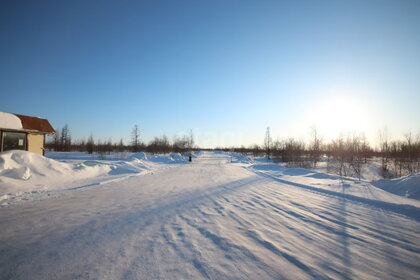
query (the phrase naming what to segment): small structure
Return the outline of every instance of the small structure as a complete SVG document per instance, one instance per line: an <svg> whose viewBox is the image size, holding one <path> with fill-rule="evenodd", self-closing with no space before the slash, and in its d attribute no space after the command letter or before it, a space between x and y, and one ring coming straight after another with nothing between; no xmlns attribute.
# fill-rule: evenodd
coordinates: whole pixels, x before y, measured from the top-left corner
<svg viewBox="0 0 420 280"><path fill-rule="evenodd" d="M44 155L45 135L48 134L55 134L55 131L48 120L40 118L2 112L0 112L0 152L11 150L24 150Z"/></svg>

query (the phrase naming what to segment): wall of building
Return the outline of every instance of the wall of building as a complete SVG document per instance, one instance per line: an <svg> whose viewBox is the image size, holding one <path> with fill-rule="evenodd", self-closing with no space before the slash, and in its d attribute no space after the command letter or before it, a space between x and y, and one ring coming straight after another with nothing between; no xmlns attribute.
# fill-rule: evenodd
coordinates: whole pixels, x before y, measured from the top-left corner
<svg viewBox="0 0 420 280"><path fill-rule="evenodd" d="M31 152L43 155L44 149L44 135L42 134L38 134L28 133L27 138L27 150Z"/></svg>

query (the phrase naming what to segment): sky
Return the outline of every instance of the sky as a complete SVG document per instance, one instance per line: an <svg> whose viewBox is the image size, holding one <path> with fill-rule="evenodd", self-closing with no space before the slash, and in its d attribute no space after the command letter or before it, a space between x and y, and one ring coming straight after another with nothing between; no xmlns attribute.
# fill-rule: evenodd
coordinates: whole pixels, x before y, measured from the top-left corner
<svg viewBox="0 0 420 280"><path fill-rule="evenodd" d="M386 126L393 138L401 138L406 132L420 133L420 1L397 0L359 1L251 1L241 0L145 1L107 0L38 1L4 0L0 5L0 111L47 118L57 130L68 124L74 139L83 139L92 134L96 139L129 140L134 125L139 125L142 140L146 142L165 133L170 139L193 130L197 144L204 147L262 144L268 126L274 139L290 138L305 139L310 137L311 127L315 127L326 141L343 132L363 132L373 144L377 139L378 131Z"/></svg>

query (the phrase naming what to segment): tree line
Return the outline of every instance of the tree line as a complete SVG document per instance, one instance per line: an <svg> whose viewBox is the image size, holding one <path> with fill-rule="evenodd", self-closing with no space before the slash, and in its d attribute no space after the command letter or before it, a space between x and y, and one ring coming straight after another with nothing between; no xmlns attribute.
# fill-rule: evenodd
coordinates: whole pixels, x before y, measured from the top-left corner
<svg viewBox="0 0 420 280"><path fill-rule="evenodd" d="M118 152L120 153L125 152L147 152L155 154L164 154L174 152L181 153L186 152L190 152L195 149L194 136L192 130L188 133L182 136L177 136L173 137L172 142L165 134L159 137L155 137L147 143L145 143L141 140L139 126L135 125L131 133L131 138L129 143L125 144L122 138L118 142L113 142L111 138L103 140L99 139L95 140L92 134L87 138L89 139L73 140L67 123L62 129L57 129L56 133L46 142L46 149L52 151L56 151L71 152L69 151L85 152L90 154L97 153L100 155L108 154Z"/></svg>
<svg viewBox="0 0 420 280"><path fill-rule="evenodd" d="M341 176L356 176L360 178L363 165L373 161L380 161L382 177L386 178L399 177L413 173L420 172L420 134L415 138L411 133L407 133L403 139L392 140L386 128L379 132L379 142L377 147L372 147L363 133L343 133L333 140L327 141L323 140L316 128L311 128L311 136L308 142L294 138L278 140L273 140L269 126L265 133L262 145L254 144L248 147L218 147L212 150L232 151L255 156L264 156L276 162L283 162L289 166L308 168L316 168L320 161L326 161L328 170ZM56 134L46 143L46 148L55 151L76 151L102 155L118 152L147 152L155 154L165 154L173 152L182 153L200 149L195 145L193 131L179 137L175 137L171 140L165 135L155 137L147 143L142 141L139 126L135 125L131 133L131 139L129 143L124 143L123 138L114 143L110 138L105 140L95 139L92 135L87 139L73 141L69 127L65 125L62 129L58 129Z"/></svg>
<svg viewBox="0 0 420 280"><path fill-rule="evenodd" d="M420 172L420 134L415 139L411 133L407 133L402 140L390 140L390 136L386 129L381 130L379 134L379 143L378 147L372 147L367 140L363 133L342 133L335 139L328 141L323 140L316 128L312 128L310 140L306 142L302 140L291 138L279 140L273 140L269 128L267 128L262 145L254 144L248 147L231 148L215 148L218 150L231 151L256 156L264 156L278 162L283 162L289 166L307 168L316 168L320 161L326 161L328 170L341 176L356 176L360 178L363 165L375 161L379 161L381 166L381 175L385 178L399 177L413 173Z"/></svg>

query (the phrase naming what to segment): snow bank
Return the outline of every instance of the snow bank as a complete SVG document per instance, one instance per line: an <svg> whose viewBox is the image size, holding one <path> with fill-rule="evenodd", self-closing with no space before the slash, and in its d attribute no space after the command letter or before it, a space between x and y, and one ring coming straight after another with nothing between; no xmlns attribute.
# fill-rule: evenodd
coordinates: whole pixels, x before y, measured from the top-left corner
<svg viewBox="0 0 420 280"><path fill-rule="evenodd" d="M381 162L372 161L367 163L362 164L361 167L360 179L369 181L378 180L383 178L381 174ZM318 164L316 168L312 168L310 169L322 173L326 173L339 175L340 165L336 160L323 158ZM343 174L346 174L345 177L351 177L349 178L359 179L359 174L356 173L353 167L350 167L346 165L343 168Z"/></svg>
<svg viewBox="0 0 420 280"><path fill-rule="evenodd" d="M328 181L310 183L322 186L322 188L332 190L339 191L342 184L352 187L346 187L346 191L352 195L364 197L371 197L372 189L376 187L381 188L375 195L390 201L400 198L395 198L394 194L413 199L420 200L420 173L415 174L401 178L393 179L383 179L380 161L374 160L362 165L360 177L355 172L353 168L345 167L345 172L346 176L342 176L338 175L339 165L332 160L328 161L324 158L318 163L316 168L308 168L310 169L289 167L284 163L276 164L271 161L264 160L263 158L256 158L251 168L255 169L259 171L274 173L275 176L291 176L296 180L302 181L305 178L318 179L316 180L326 179L330 180Z"/></svg>
<svg viewBox="0 0 420 280"><path fill-rule="evenodd" d="M67 165L45 157L32 153L24 151L8 151L0 154L0 176L6 178L19 180L28 180L33 174L35 177L46 176L46 174L53 175L59 175L67 173L72 168Z"/></svg>
<svg viewBox="0 0 420 280"><path fill-rule="evenodd" d="M373 185L387 191L398 195L403 196L414 199L420 200L420 173L416 173L405 177L394 179L386 180L388 179L379 180L372 182Z"/></svg>
<svg viewBox="0 0 420 280"><path fill-rule="evenodd" d="M147 154L143 152L133 154L126 159L128 160L134 160L149 161L153 163L167 164L180 163L184 163L188 161L188 157L179 153L172 153L168 155L157 155Z"/></svg>
<svg viewBox="0 0 420 280"><path fill-rule="evenodd" d="M187 157L183 155L182 155L179 153L171 153L169 156L170 159L174 162L183 162L187 160Z"/></svg>
<svg viewBox="0 0 420 280"><path fill-rule="evenodd" d="M155 170L169 164L186 163L188 158L178 153L173 153L169 155L149 155L145 153L137 153L133 154L124 160L115 160L121 155L108 155L109 160L94 160L95 156L84 153L49 153L47 154L59 160L56 160L26 151L18 151L17 150L0 153L0 205L6 205L16 201L26 200L35 194L44 194L53 191L68 189L78 189L94 185L99 185L117 180L121 180L128 177L146 174L151 170Z"/></svg>
<svg viewBox="0 0 420 280"><path fill-rule="evenodd" d="M243 163L248 164L253 162L254 160L249 156L244 154L236 153L230 153L231 161L233 163Z"/></svg>
<svg viewBox="0 0 420 280"><path fill-rule="evenodd" d="M120 160L126 159L132 153L128 152L119 152L107 154L100 154L96 153L90 154L83 152L47 152L45 156L49 158L62 161L85 160L107 160L111 161Z"/></svg>
<svg viewBox="0 0 420 280"><path fill-rule="evenodd" d="M45 194L46 192L63 189L76 188L89 184L102 181L108 176L112 174L117 168L109 164L85 161L77 164L60 162L40 155L25 151L18 151L14 150L1 153L0 156L0 205L6 205L16 201L27 200L35 194Z"/></svg>
<svg viewBox="0 0 420 280"><path fill-rule="evenodd" d="M146 153L142 152L138 152L140 153L135 153L128 157L127 159L130 160L136 159L141 160L148 160Z"/></svg>
<svg viewBox="0 0 420 280"><path fill-rule="evenodd" d="M73 187L81 183L85 179L93 178L108 173L112 170L112 166L99 163L91 163L87 162L78 164L72 164L60 162L40 155L25 151L18 151L14 150L5 152L0 154L0 195L8 194L9 198L15 193L43 191L68 188Z"/></svg>
<svg viewBox="0 0 420 280"><path fill-rule="evenodd" d="M359 180L355 178L347 177L342 177L338 175L315 171L311 169L286 167L285 165L266 162L256 162L248 167L259 175L275 180L284 184L288 184L292 186L297 186L305 189L330 195L333 194L339 197L343 197L358 201L380 204L387 203L405 205L410 205L420 207L419 202L405 197L400 197L391 192L387 189L381 187L377 188L377 182L388 183L390 188L394 188L399 180L382 180L374 182L367 180ZM414 178L415 177L405 180L401 179L401 190L406 186L411 186L413 190L420 189L418 176Z"/></svg>

